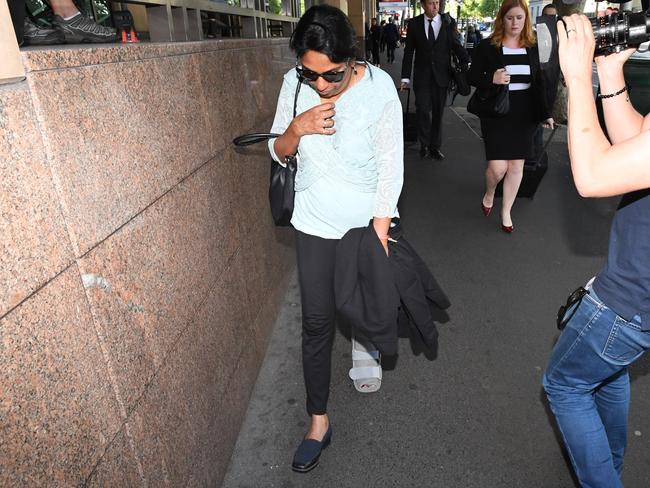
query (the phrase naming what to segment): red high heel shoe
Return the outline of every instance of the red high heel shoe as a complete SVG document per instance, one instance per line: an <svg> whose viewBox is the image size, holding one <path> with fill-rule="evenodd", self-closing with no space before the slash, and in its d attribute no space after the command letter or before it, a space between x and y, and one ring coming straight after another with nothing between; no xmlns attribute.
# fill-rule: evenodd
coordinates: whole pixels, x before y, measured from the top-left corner
<svg viewBox="0 0 650 488"><path fill-rule="evenodd" d="M486 207L481 201L481 208L483 213L485 217L487 217L489 216L491 212L493 207Z"/></svg>
<svg viewBox="0 0 650 488"><path fill-rule="evenodd" d="M502 231L509 234L513 233L514 229L514 227L513 225L509 226L506 226L502 224L501 227Z"/></svg>

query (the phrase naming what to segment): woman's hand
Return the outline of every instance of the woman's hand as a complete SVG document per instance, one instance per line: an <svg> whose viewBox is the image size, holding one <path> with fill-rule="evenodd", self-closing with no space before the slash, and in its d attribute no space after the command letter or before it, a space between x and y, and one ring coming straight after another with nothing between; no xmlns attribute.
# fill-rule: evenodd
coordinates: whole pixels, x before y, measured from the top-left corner
<svg viewBox="0 0 650 488"><path fill-rule="evenodd" d="M391 218L389 217L373 217L373 222L372 224L375 232L382 245L387 256L389 255L388 247L389 233Z"/></svg>
<svg viewBox="0 0 650 488"><path fill-rule="evenodd" d="M543 121L542 124L543 127L549 129L553 129L554 127L554 120L552 117Z"/></svg>
<svg viewBox="0 0 650 488"><path fill-rule="evenodd" d="M334 103L328 102L316 106L294 118L290 125L291 128L297 137L314 134L331 135L337 131L334 128L335 123L333 117L335 114Z"/></svg>
<svg viewBox="0 0 650 488"><path fill-rule="evenodd" d="M599 77L612 77L622 72L623 66L626 62L636 50L636 48L630 48L623 51L606 55L600 55L595 57Z"/></svg>
<svg viewBox="0 0 650 488"><path fill-rule="evenodd" d="M573 81L589 81L591 84L592 74L592 65L594 57L595 40L591 23L587 17L583 15L574 14L568 17L565 17L557 23L559 43L559 55L561 68L568 86Z"/></svg>
<svg viewBox="0 0 650 488"><path fill-rule="evenodd" d="M502 68L498 70L493 74L493 84L500 85L506 85L510 83L510 75L505 68Z"/></svg>

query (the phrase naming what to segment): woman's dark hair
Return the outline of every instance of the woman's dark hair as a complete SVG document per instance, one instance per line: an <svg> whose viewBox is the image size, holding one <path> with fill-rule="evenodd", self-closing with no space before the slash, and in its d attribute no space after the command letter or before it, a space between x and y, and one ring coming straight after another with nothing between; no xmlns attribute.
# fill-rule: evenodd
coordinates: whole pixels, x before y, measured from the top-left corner
<svg viewBox="0 0 650 488"><path fill-rule="evenodd" d="M290 41L290 47L298 57L302 57L306 51L311 50L324 54L334 63L340 63L350 59L356 59L358 46L355 32L347 16L339 9L329 5L323 4L310 7L300 19Z"/></svg>

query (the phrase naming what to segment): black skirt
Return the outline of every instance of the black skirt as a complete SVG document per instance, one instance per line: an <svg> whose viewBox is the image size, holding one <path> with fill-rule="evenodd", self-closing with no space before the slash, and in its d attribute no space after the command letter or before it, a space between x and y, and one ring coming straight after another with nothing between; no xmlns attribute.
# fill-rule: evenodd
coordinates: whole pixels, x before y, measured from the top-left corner
<svg viewBox="0 0 650 488"><path fill-rule="evenodd" d="M509 91L510 110L506 116L498 118L481 118L481 127L487 160L507 160L524 159L530 155L534 133L539 123L536 116L538 111L534 103L533 89Z"/></svg>

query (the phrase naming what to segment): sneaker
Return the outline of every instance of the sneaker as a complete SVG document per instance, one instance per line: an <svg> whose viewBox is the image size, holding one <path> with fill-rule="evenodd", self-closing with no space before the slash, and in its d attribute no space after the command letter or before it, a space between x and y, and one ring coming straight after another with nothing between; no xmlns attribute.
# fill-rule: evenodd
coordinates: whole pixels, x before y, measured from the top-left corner
<svg viewBox="0 0 650 488"><path fill-rule="evenodd" d="M66 20L55 14L53 21L53 25L62 32L67 43L81 43L85 42L92 43L96 43L113 42L117 40L116 30L108 27L102 26L94 22L81 13L70 19Z"/></svg>
<svg viewBox="0 0 650 488"><path fill-rule="evenodd" d="M28 18L25 18L24 23L24 28L23 45L44 45L65 44L65 39L63 33L56 29L43 27L36 24Z"/></svg>

